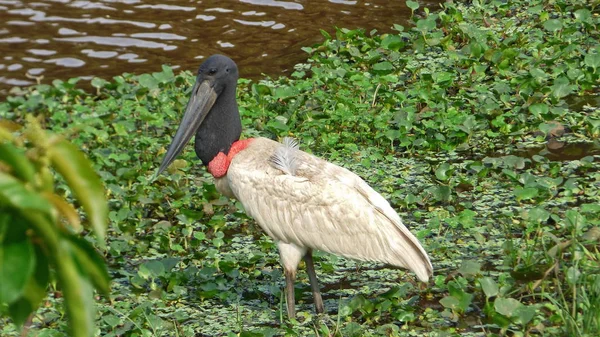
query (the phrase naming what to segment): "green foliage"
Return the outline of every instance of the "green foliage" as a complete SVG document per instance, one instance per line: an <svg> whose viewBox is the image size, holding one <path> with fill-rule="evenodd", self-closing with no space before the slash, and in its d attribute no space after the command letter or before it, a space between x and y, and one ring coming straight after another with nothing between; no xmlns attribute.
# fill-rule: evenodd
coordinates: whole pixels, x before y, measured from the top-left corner
<svg viewBox="0 0 600 337"><path fill-rule="evenodd" d="M474 1L469 6L447 3L435 14L411 1L406 4L414 12L411 27L395 25L393 33L379 34L340 29L318 46L305 47L309 60L296 66L291 76L254 82L241 79L237 96L247 137L296 137L303 148L356 172L387 198L430 253L436 273L427 288L412 282L412 276L375 264L357 262L325 254L315 256L328 315L314 316L307 276L300 271L297 289L299 321L286 322L282 294L283 278L275 246L244 213L241 206L218 195L211 179L188 149L160 178L150 180L178 124L194 79L191 73L174 74L168 66L153 74L119 76L110 81L93 79L94 96L76 88L76 78L30 89L0 104L0 117L22 124L26 115L35 114L49 130L62 135L84 151L105 184L111 225L107 233L107 255L118 300L99 303L96 322L102 336L193 336L197 335L252 336L422 336L497 335L596 336L600 326L599 256L600 194L598 82L599 26L598 5L575 1ZM60 193L78 198L85 189L66 186L79 182L64 178L47 183L21 152L3 149L3 161L16 169L0 188L25 193L13 181L35 181L36 186L52 185ZM7 249L21 267L0 296L18 302L14 294L37 294L19 287L22 279L48 280L37 270L42 254L20 234ZM52 306L39 310L33 324L40 334L54 335L65 331L61 313ZM35 211L44 213L49 201L30 195L7 202L22 202ZM55 206L70 226L76 227L78 214ZM0 334L11 336L18 334L8 324ZM95 216L89 213L86 221L93 229ZM87 213L93 203L78 201ZM60 174L68 174L69 167L62 167Z"/></svg>
<svg viewBox="0 0 600 337"><path fill-rule="evenodd" d="M102 184L89 162L76 147L61 137L47 135L35 118L29 115L25 128L6 122L0 125L0 285L0 313L9 315L17 325L21 326L37 310L45 296L50 282L56 279L65 299L64 303L72 336L93 336L95 322L94 287L108 297L109 293L109 276L103 259L88 241L77 234L81 229L80 217L75 208L65 197L69 192L81 204L89 220L83 224L93 229L102 245L105 236L108 210ZM59 175L60 180L51 173L52 168ZM55 188L57 182L61 187Z"/></svg>

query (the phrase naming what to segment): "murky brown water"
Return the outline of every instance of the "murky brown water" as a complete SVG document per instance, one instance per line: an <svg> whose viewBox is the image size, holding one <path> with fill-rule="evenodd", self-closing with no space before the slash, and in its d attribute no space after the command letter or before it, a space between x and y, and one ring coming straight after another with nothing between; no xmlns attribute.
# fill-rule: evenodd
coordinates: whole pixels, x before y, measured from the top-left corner
<svg viewBox="0 0 600 337"><path fill-rule="evenodd" d="M46 0L34 1L0 0L0 96L5 96L11 87L32 85L39 77L43 83L50 83L54 79L97 76L107 79L125 72L140 74L160 70L161 63L184 69L195 70L203 58L215 53L227 54L239 63L242 77L256 78L263 73L273 76L288 74L293 65L304 60L307 55L299 48L323 41L319 28L333 33L335 27L375 29L387 33L394 22L407 26L410 11L403 0L370 0L366 2L345 0L295 1L259 0L226 1L170 0L153 1L145 0ZM439 0L421 1L422 5L436 10Z"/></svg>

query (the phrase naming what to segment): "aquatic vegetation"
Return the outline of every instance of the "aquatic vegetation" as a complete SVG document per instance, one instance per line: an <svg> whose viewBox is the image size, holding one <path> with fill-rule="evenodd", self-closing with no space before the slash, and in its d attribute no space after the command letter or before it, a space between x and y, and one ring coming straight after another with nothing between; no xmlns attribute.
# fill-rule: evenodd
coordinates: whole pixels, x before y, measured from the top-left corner
<svg viewBox="0 0 600 337"><path fill-rule="evenodd" d="M97 93L89 94L77 89L77 79L32 88L0 104L0 116L21 124L28 113L37 116L48 130L65 136L85 152L105 184L110 208L105 257L113 280L110 300L97 301L97 326L102 336L281 336L416 336L551 335L596 336L600 331L600 276L598 242L600 235L600 113L598 105L600 46L598 4L587 1L476 1L469 5L447 3L438 11L421 10L413 1L414 27L395 26L396 34L340 29L318 46L306 47L308 61L297 65L292 76L253 82L242 80L238 94L245 135L298 138L301 147L358 173L388 199L425 246L434 263L434 279L427 288L416 283L412 275L377 264L360 263L325 254L315 254L327 315L314 316L306 273L298 273L298 321L286 321L282 274L274 244L243 212L241 206L217 195L211 176L198 166L191 148L154 182L150 180L185 108L193 78L189 72L176 74L166 66L160 72L138 76L125 74L110 81L93 79ZM59 298L49 298L33 319L30 333L52 336L66 330ZM0 328L1 335L19 335L10 323Z"/></svg>

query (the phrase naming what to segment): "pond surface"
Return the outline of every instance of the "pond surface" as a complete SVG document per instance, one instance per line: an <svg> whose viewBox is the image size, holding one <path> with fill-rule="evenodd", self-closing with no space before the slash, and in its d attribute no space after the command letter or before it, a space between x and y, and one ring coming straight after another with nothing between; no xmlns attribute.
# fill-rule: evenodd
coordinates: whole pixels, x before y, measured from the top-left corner
<svg viewBox="0 0 600 337"><path fill-rule="evenodd" d="M107 79L125 72L138 74L159 71L162 63L181 69L195 70L203 58L215 53L227 54L238 62L242 77L256 78L264 74L275 76L289 74L294 64L303 61L307 55L300 49L323 40L320 29L334 33L334 27L376 29L380 32L390 32L394 22L407 27L411 13L404 1L370 0L366 2L344 0L298 1L254 0L229 1L167 0L156 1L142 0L100 0L94 1L48 0L32 1L0 0L0 95L5 97L11 87L35 84L37 79L46 84L57 78L64 80L73 77L89 78L96 76ZM437 10L439 1L421 1L421 5Z"/></svg>

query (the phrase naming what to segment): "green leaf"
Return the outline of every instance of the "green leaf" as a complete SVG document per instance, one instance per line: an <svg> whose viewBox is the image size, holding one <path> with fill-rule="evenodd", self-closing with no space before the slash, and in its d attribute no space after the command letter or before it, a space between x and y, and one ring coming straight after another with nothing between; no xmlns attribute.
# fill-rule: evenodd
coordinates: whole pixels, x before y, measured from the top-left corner
<svg viewBox="0 0 600 337"><path fill-rule="evenodd" d="M544 209L540 207L536 207L532 209L527 213L527 219L532 222L537 223L542 223L548 220L550 216L550 213Z"/></svg>
<svg viewBox="0 0 600 337"><path fill-rule="evenodd" d="M452 296L446 296L440 300L440 304L441 304L446 308L450 308L448 309L454 310L458 309L460 306L460 301L456 298Z"/></svg>
<svg viewBox="0 0 600 337"><path fill-rule="evenodd" d="M586 204L582 204L580 210L583 213L592 213L599 212L600 214L600 204L590 203L584 203Z"/></svg>
<svg viewBox="0 0 600 337"><path fill-rule="evenodd" d="M152 261L146 262L141 265L139 269L138 273L142 278L147 279L152 278L156 278L164 275L165 271L165 269L164 265L160 261L154 260Z"/></svg>
<svg viewBox="0 0 600 337"><path fill-rule="evenodd" d="M569 226L580 229L585 225L586 221L585 217L575 210L571 209L565 212L566 219Z"/></svg>
<svg viewBox="0 0 600 337"><path fill-rule="evenodd" d="M599 68L600 66L600 53L588 53L584 58L584 64L595 69Z"/></svg>
<svg viewBox="0 0 600 337"><path fill-rule="evenodd" d="M385 49L396 51L398 51L404 44L403 40L402 39L399 35L387 34L383 39L381 43L381 47Z"/></svg>
<svg viewBox="0 0 600 337"><path fill-rule="evenodd" d="M64 333L58 331L53 329L43 329L35 336L38 337L64 337Z"/></svg>
<svg viewBox="0 0 600 337"><path fill-rule="evenodd" d="M488 299L491 297L497 296L499 288L495 281L492 278L488 277L482 277L479 281L483 291Z"/></svg>
<svg viewBox="0 0 600 337"><path fill-rule="evenodd" d="M104 297L110 298L110 277L103 258L87 240L75 235L67 235L66 237L70 242L73 255L77 261L79 269L85 272L94 285L96 289L103 293Z"/></svg>
<svg viewBox="0 0 600 337"><path fill-rule="evenodd" d="M381 62L380 62L373 65L373 69L374 71L383 72L391 72L394 68L391 62L385 61Z"/></svg>
<svg viewBox="0 0 600 337"><path fill-rule="evenodd" d="M523 305L519 301L513 298L506 298L498 297L494 302L494 307L497 312L505 316L509 317L513 317L516 312L517 308L521 307Z"/></svg>
<svg viewBox="0 0 600 337"><path fill-rule="evenodd" d="M101 78L95 77L91 80L91 85L95 88L100 89L105 87L105 85L109 83L109 82Z"/></svg>
<svg viewBox="0 0 600 337"><path fill-rule="evenodd" d="M10 167L12 174L19 179L24 182L32 182L34 178L35 173L35 169L31 163L25 155L24 151L16 148L13 144L6 142L0 144L0 160Z"/></svg>
<svg viewBox="0 0 600 337"><path fill-rule="evenodd" d="M150 89L150 90L159 88L158 87L158 83L160 83L150 74L142 74L144 75L140 75L138 79L141 86Z"/></svg>
<svg viewBox="0 0 600 337"><path fill-rule="evenodd" d="M462 312L466 311L472 302L473 298L473 294L469 293L455 282L452 281L448 283L448 290L451 296L458 300L458 306L455 308Z"/></svg>
<svg viewBox="0 0 600 337"><path fill-rule="evenodd" d="M538 194L539 192L537 188L530 187L528 188L515 188L514 193L518 201L529 200L535 198Z"/></svg>
<svg viewBox="0 0 600 337"><path fill-rule="evenodd" d="M75 249L70 241L65 239L61 239L57 246L56 256L56 260L60 262L56 265L56 269L59 282L65 298L64 304L68 315L71 336L76 337L90 337L94 336L95 308L94 304L93 289L91 282L87 276L79 270L77 266Z"/></svg>
<svg viewBox="0 0 600 337"><path fill-rule="evenodd" d="M0 245L0 303L11 303L21 297L29 279L32 275L35 267L35 256L32 244L27 239L17 242Z"/></svg>
<svg viewBox="0 0 600 337"><path fill-rule="evenodd" d="M551 87L552 91L552 95L559 99L569 95L570 94L571 94L575 87L571 85L569 80L566 76L562 76L556 79Z"/></svg>
<svg viewBox="0 0 600 337"><path fill-rule="evenodd" d="M14 322L18 327L25 323L30 314L36 310L41 302L46 296L46 292L49 281L49 273L48 260L44 252L40 246L34 246L35 256L35 271L25 286L22 296L9 305L9 312Z"/></svg>
<svg viewBox="0 0 600 337"><path fill-rule="evenodd" d="M414 11L419 8L419 3L415 1L406 1L406 6L413 11Z"/></svg>
<svg viewBox="0 0 600 337"><path fill-rule="evenodd" d="M28 301L33 311L36 310L41 302L46 297L46 293L50 279L49 261L47 256L47 252L41 247L39 245L35 245L34 247L36 263L34 273L26 286L23 297Z"/></svg>
<svg viewBox="0 0 600 337"><path fill-rule="evenodd" d="M548 114L549 110L549 106L543 103L536 103L529 106L529 111L536 116L544 115Z"/></svg>
<svg viewBox="0 0 600 337"><path fill-rule="evenodd" d="M451 175L452 167L447 163L442 163L435 171L435 175L438 180L445 181L449 179L449 171Z"/></svg>
<svg viewBox="0 0 600 337"><path fill-rule="evenodd" d="M434 79L435 83L439 83L437 84L443 83L452 82L453 79L455 75L449 72L434 72L436 73L432 74L432 78Z"/></svg>
<svg viewBox="0 0 600 337"><path fill-rule="evenodd" d="M172 68L168 66L163 64L162 67L162 72L159 72L153 73L153 76L158 82L163 83L168 83L173 81L175 77Z"/></svg>
<svg viewBox="0 0 600 337"><path fill-rule="evenodd" d="M52 205L44 198L38 194L30 191L17 179L3 172L0 172L0 205L7 204L16 209L24 211L32 210L39 211L48 215L52 215Z"/></svg>
<svg viewBox="0 0 600 337"><path fill-rule="evenodd" d="M290 86L283 86L275 89L273 95L274 98L284 100L292 97L296 97L298 94L298 90L296 87Z"/></svg>
<svg viewBox="0 0 600 337"><path fill-rule="evenodd" d="M546 21L545 21L543 25L546 30L550 32L555 32L561 29L562 29L562 21L557 19L550 19Z"/></svg>
<svg viewBox="0 0 600 337"><path fill-rule="evenodd" d="M105 197L104 187L98 176L94 171L90 163L80 151L77 147L65 140L61 140L53 145L49 150L50 157L52 164L60 175L64 178L76 197L82 205L88 216L88 219L98 238L98 242L103 247L105 234L108 223L108 206Z"/></svg>
<svg viewBox="0 0 600 337"><path fill-rule="evenodd" d="M572 267L569 267L566 274L567 278L566 278L569 285L576 285L581 275L581 271L576 267L574 266L570 266Z"/></svg>
<svg viewBox="0 0 600 337"><path fill-rule="evenodd" d="M481 271L481 264L478 262L470 260L464 260L458 270L459 274L460 273L464 276L472 275L476 275L480 273Z"/></svg>
<svg viewBox="0 0 600 337"><path fill-rule="evenodd" d="M530 306L522 305L516 309L513 315L515 319L516 323L520 323L521 325L525 325L529 323L533 318L534 317L537 310L534 306Z"/></svg>
<svg viewBox="0 0 600 337"><path fill-rule="evenodd" d="M589 9L585 8L580 8L573 13L576 20L582 22L589 23L592 16L592 15Z"/></svg>

